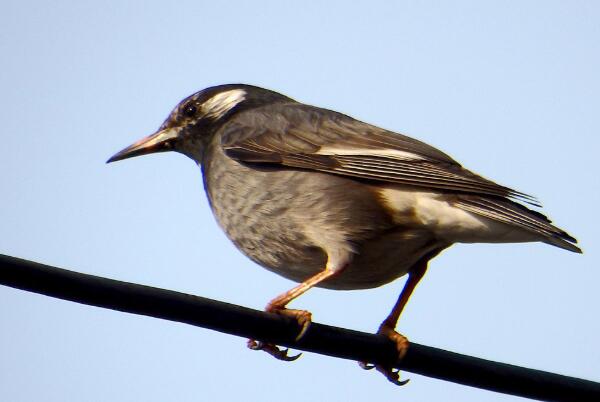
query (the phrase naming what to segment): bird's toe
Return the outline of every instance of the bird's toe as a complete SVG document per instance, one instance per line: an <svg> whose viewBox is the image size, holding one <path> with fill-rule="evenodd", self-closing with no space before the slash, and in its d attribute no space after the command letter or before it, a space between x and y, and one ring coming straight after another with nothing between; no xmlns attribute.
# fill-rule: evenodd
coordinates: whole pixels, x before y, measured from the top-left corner
<svg viewBox="0 0 600 402"><path fill-rule="evenodd" d="M255 350L262 350L279 360L286 361L294 361L298 359L302 354L302 353L292 356L289 355L289 349L285 348L285 349L280 348L276 345L269 343L253 340L255 339L250 339L247 343L248 348Z"/></svg>
<svg viewBox="0 0 600 402"><path fill-rule="evenodd" d="M396 359L393 362L403 359L407 352L409 346L409 342L407 338L393 329L383 324L378 330L378 334L383 335L393 341L396 347L397 353ZM400 370L396 369L391 365L373 364L366 362L359 362L360 367L366 370L370 370L374 368L385 376L388 380L396 385L405 385L410 380L400 380Z"/></svg>
<svg viewBox="0 0 600 402"><path fill-rule="evenodd" d="M297 321L300 328L299 332L295 339L297 341L303 337L307 331L312 321L312 314L308 311L304 310L281 308L276 307L267 308L267 311L286 316L292 318Z"/></svg>

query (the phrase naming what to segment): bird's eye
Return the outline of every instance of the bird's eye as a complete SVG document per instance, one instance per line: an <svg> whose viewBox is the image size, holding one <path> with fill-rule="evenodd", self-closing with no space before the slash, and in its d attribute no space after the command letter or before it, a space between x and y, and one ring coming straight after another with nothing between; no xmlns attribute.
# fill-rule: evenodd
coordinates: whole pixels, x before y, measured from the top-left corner
<svg viewBox="0 0 600 402"><path fill-rule="evenodd" d="M197 107L195 105L191 104L185 107L183 112L184 116L189 117L194 117L197 111Z"/></svg>

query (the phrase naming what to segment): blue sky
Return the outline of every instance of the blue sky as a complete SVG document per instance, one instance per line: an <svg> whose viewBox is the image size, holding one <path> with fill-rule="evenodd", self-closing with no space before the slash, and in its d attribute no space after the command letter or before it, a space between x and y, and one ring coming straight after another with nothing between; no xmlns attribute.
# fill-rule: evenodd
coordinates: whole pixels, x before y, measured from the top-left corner
<svg viewBox="0 0 600 402"><path fill-rule="evenodd" d="M1 166L0 252L92 274L177 290L256 308L294 284L260 268L236 250L219 230L206 203L198 167L180 154L162 154L106 165L104 160L131 142L153 132L180 99L202 88L221 83L242 82L271 88L307 103L334 109L371 123L416 137L446 151L468 168L498 182L537 196L555 222L580 240L584 256L540 244L454 246L435 259L404 313L398 329L416 342L499 361L599 380L600 354L597 347L600 270L597 208L600 198L597 162L600 82L600 5L595 1L451 2L223 2L46 2L4 1L0 18L0 109L2 148ZM351 400L413 400L509 401L514 398L405 373L411 383L399 390L374 372L362 372L354 362L307 354L291 365L248 350L243 339L184 325L94 308L0 287L0 399L13 401L250 400L262 401ZM315 321L373 332L394 303L404 279L376 290L346 292L315 289L292 304L312 311Z"/></svg>

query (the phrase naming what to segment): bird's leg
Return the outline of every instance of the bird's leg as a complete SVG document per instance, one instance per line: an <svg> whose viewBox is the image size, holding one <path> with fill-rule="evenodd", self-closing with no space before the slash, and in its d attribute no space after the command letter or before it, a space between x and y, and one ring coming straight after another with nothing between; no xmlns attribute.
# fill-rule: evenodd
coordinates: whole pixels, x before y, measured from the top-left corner
<svg viewBox="0 0 600 402"><path fill-rule="evenodd" d="M302 328L295 340L301 339L306 332L311 322L311 313L305 310L289 309L286 308L287 304L307 291L319 283L338 274L343 270L326 268L326 269L309 278L295 287L271 300L266 306L265 311L288 316L294 318ZM250 339L247 344L250 349L257 350L263 350L280 360L289 361L295 360L301 355L292 356L288 356L288 349L281 349L275 345Z"/></svg>
<svg viewBox="0 0 600 402"><path fill-rule="evenodd" d="M427 269L429 258L424 258L417 263L412 269L395 305L390 313L382 323L379 328L377 333L385 336L392 340L395 344L398 355L398 359L402 359L406 354L409 344L408 339L394 330L404 308L415 288L425 273ZM370 365L364 362L358 364L365 369L370 369L374 367L380 372L385 375L388 380L398 385L405 385L409 380L399 381L399 370L395 370L392 366L374 365Z"/></svg>
<svg viewBox="0 0 600 402"><path fill-rule="evenodd" d="M340 272L328 269L327 269L311 277L297 286L271 300L266 306L265 311L289 316L295 318L301 326L302 328L295 340L299 340L305 333L311 321L311 313L304 310L287 309L286 305L319 283Z"/></svg>

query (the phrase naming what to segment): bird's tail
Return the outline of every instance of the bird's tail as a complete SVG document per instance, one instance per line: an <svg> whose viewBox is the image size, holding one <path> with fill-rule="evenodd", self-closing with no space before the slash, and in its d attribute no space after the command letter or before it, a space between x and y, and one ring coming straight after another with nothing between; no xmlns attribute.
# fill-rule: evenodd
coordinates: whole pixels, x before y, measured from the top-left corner
<svg viewBox="0 0 600 402"><path fill-rule="evenodd" d="M576 246L577 240L565 231L553 225L550 219L544 215L536 211L531 210L523 205L507 199L469 196L470 197L462 197L454 204L462 209L497 221L518 227L540 236L540 241L577 253L582 253L582 250Z"/></svg>

